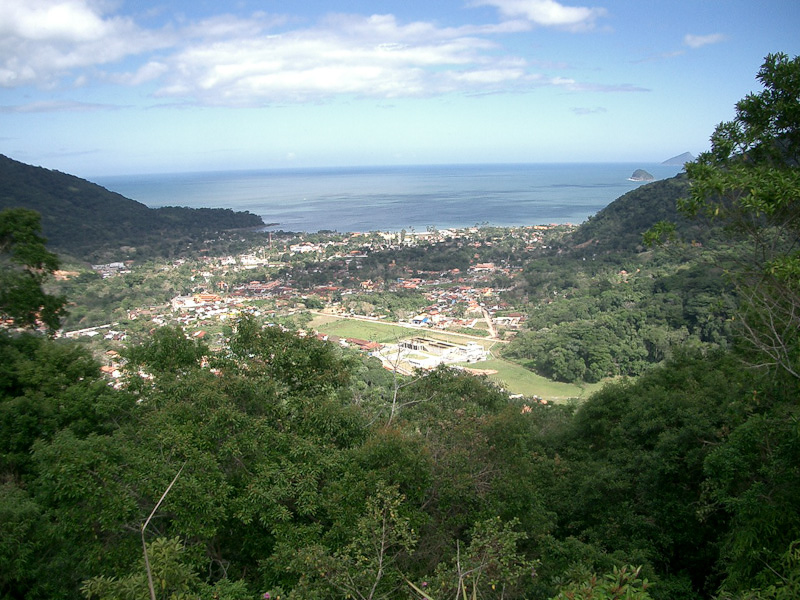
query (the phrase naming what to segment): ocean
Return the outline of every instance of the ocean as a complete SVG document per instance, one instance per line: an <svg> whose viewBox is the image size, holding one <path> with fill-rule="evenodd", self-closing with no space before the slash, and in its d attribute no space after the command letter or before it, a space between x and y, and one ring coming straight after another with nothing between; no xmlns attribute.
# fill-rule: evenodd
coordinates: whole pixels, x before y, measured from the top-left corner
<svg viewBox="0 0 800 600"><path fill-rule="evenodd" d="M516 226L547 224L581 223L620 196L642 184L628 179L635 170L641 168L652 174L656 180L670 177L681 171L681 167L634 163L570 164L457 165L262 170L110 176L93 179L99 185L151 207L176 206L226 208L258 214L274 230L315 232L321 230L348 232L417 230L471 227L475 225Z"/></svg>

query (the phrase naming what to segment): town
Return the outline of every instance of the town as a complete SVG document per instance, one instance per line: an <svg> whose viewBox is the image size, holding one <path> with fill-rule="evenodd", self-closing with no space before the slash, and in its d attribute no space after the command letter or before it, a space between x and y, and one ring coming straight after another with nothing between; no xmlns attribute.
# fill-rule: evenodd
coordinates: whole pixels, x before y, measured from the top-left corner
<svg viewBox="0 0 800 600"><path fill-rule="evenodd" d="M497 348L510 341L527 319L505 296L522 270L521 257L541 253L573 227L569 225L542 225L516 228L475 227L460 229L342 234L331 232L304 234L270 232L237 241L246 247L238 253L215 254L215 239L191 256L160 263L125 261L91 266L96 276L90 279L93 297L108 295L97 289L114 287L129 278L134 283L157 277L160 292L173 292L160 303L149 301L133 307L129 299L124 310L111 305L99 314L111 316L105 323L69 320L59 336L89 341L104 364L103 371L115 380L121 377L119 346L157 326L178 325L189 335L216 348L224 346L238 317L249 313L267 325L279 326L365 352L380 360L385 368L407 375L418 369L432 369L440 364L457 365L481 374L495 374L497 370L481 368L481 363L498 356ZM80 279L80 271L63 270L57 274L61 280Z"/></svg>

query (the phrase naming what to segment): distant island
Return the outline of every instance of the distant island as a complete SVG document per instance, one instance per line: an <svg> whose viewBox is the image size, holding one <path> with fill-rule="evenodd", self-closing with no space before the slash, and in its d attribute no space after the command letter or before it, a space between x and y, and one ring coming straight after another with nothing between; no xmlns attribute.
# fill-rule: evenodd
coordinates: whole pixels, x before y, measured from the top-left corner
<svg viewBox="0 0 800 600"><path fill-rule="evenodd" d="M689 152L685 152L681 154L668 159L662 162L661 165L666 166L681 166L685 165L685 163L694 161L695 157Z"/></svg>
<svg viewBox="0 0 800 600"><path fill-rule="evenodd" d="M642 169L636 169L628 180L633 181L652 181L655 179L652 174Z"/></svg>

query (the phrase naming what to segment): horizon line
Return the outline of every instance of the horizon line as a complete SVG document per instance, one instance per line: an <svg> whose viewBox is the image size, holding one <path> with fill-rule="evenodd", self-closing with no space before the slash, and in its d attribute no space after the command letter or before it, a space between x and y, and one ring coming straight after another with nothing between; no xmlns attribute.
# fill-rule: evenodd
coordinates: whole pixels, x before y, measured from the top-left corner
<svg viewBox="0 0 800 600"><path fill-rule="evenodd" d="M487 167L519 167L548 165L552 166L561 165L565 166L580 165L645 165L651 167L656 166L684 168L682 165L663 164L670 159L664 161L657 162L639 161L547 161L531 162L475 162L453 163L418 163L388 164L364 164L342 165L262 167L176 171L158 171L87 175L83 178L101 178L168 176L234 173L243 173L329 171L403 169L446 168Z"/></svg>

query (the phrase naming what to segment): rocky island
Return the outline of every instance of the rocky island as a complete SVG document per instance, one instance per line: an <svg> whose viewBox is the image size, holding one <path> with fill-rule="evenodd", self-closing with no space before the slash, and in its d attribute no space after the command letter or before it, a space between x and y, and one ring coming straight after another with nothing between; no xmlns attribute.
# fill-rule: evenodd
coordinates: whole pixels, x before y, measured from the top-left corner
<svg viewBox="0 0 800 600"><path fill-rule="evenodd" d="M646 171L642 169L636 169L628 180L633 181L652 181L655 179L653 175Z"/></svg>
<svg viewBox="0 0 800 600"><path fill-rule="evenodd" d="M685 152L681 154L673 157L662 162L661 165L668 166L682 166L689 162L693 162L696 158L689 152Z"/></svg>

